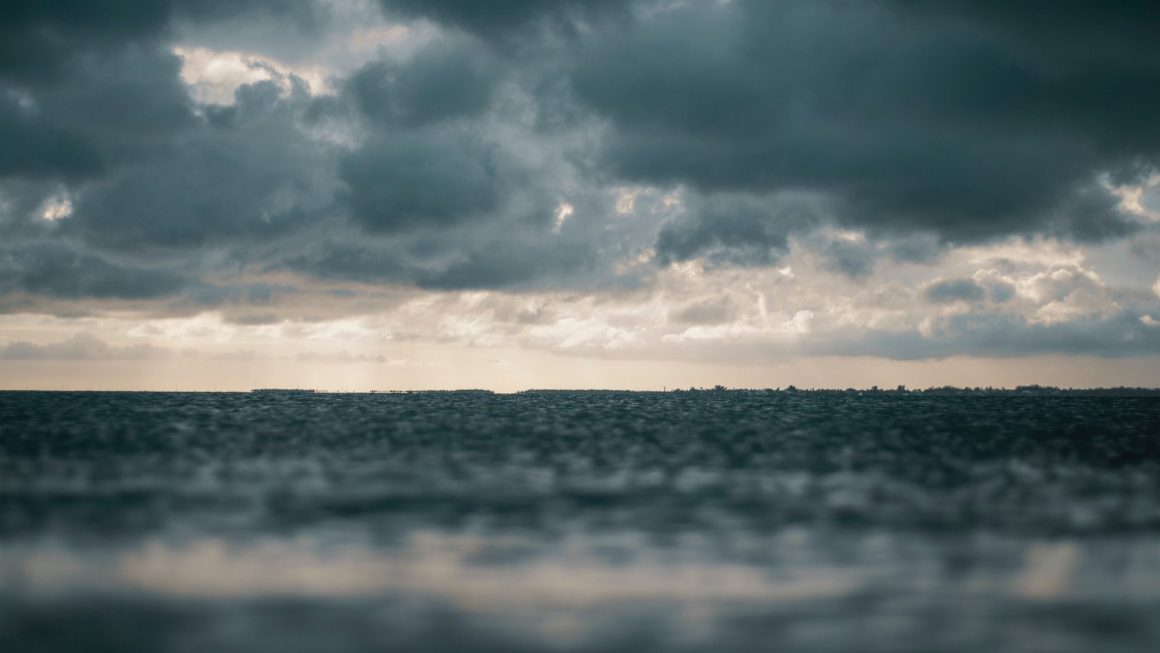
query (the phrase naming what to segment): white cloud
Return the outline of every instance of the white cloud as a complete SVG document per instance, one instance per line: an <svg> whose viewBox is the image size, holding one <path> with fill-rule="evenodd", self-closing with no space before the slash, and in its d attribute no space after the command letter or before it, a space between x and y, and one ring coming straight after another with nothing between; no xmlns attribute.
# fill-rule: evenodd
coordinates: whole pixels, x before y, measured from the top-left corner
<svg viewBox="0 0 1160 653"><path fill-rule="evenodd" d="M741 364L823 354L862 354L904 358L978 352L990 347L981 334L1054 351L1097 345L1102 329L1111 347L1147 348L1160 307L1153 295L1108 283L1080 252L1068 257L1055 250L1018 260L1011 255L1026 244L998 244L989 251L978 247L951 249L931 265L881 262L873 279L854 279L825 269L806 246L796 246L777 268L707 267L695 260L657 270L644 287L579 294L565 291L482 291L433 293L374 286L311 284L291 276L276 279L279 285L301 285L301 292L273 296L259 307L231 306L186 317L107 319L94 332L123 348L137 342L161 342L207 354L250 349L259 357L302 356L302 362L352 363L387 362L414 357L387 350L400 347L428 346L558 352L572 356L730 361ZM937 304L926 300L923 290L935 278L973 282L984 290L976 301ZM1046 332L1075 335L1037 343L1030 334ZM7 356L21 355L20 346Z"/></svg>
<svg viewBox="0 0 1160 653"><path fill-rule="evenodd" d="M195 46L178 46L172 51L182 58L181 78L189 86L192 97L200 103L233 104L235 90L243 85L266 80L274 81L285 91L290 91L289 73L307 81L313 94L329 91L327 80L332 76L332 72L317 66L290 66L284 63L254 54L237 51L221 51Z"/></svg>
<svg viewBox="0 0 1160 653"><path fill-rule="evenodd" d="M1105 180L1106 187L1120 199L1120 208L1125 211L1144 220L1154 222L1160 222L1160 174L1154 174L1142 183L1134 185L1116 186Z"/></svg>
<svg viewBox="0 0 1160 653"><path fill-rule="evenodd" d="M800 310L795 313L792 321L793 325L797 332L802 333L809 333L814 317L814 313L809 310Z"/></svg>
<svg viewBox="0 0 1160 653"><path fill-rule="evenodd" d="M72 201L66 194L58 194L47 199L42 205L40 212L40 217L49 222L54 222L65 219L72 215L74 208Z"/></svg>
<svg viewBox="0 0 1160 653"><path fill-rule="evenodd" d="M559 234L562 229L564 224L569 217L573 215L575 209L573 205L566 202L561 202L557 207L555 212L554 221L552 229L553 232Z"/></svg>

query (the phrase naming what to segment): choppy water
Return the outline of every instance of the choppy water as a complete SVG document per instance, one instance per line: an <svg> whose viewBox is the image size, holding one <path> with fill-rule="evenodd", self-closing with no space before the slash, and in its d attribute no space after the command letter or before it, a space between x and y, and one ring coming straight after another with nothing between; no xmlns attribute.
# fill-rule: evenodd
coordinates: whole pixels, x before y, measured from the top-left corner
<svg viewBox="0 0 1160 653"><path fill-rule="evenodd" d="M596 650L751 651L1160 651L1160 398L855 396L730 393L615 393L336 395L288 397L235 394L0 393L0 638L4 651L581 651Z"/></svg>

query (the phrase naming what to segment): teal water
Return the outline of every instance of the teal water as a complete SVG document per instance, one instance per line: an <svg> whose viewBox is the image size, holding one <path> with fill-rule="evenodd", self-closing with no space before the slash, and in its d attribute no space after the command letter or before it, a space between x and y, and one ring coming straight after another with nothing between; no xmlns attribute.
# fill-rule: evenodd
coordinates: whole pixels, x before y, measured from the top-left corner
<svg viewBox="0 0 1160 653"><path fill-rule="evenodd" d="M0 393L0 641L5 651L465 651L849 651L1160 651L1160 399L1121 397L864 395L744 392L650 393L554 392L511 395L456 393L297 395L149 393Z"/></svg>

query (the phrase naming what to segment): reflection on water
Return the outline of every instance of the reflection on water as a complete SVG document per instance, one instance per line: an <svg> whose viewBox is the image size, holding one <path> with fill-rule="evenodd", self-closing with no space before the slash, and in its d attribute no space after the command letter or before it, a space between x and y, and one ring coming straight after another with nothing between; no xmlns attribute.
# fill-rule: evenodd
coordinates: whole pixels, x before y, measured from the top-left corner
<svg viewBox="0 0 1160 653"><path fill-rule="evenodd" d="M547 397L321 396L289 401L243 395L0 395L0 639L21 651L126 650L195 651L527 650L900 651L954 650L1149 651L1160 645L1160 442L1160 403L1154 400L986 399L790 398L774 395L685 396L572 393Z"/></svg>
<svg viewBox="0 0 1160 653"><path fill-rule="evenodd" d="M402 546L379 550L355 545L318 547L317 543L303 538L232 544L215 538L176 543L150 542L134 549L83 553L48 544L4 552L6 584L30 596L50 596L62 593L124 591L151 592L201 598L241 598L287 595L310 597L369 596L386 593L403 593L443 600L464 608L556 606L589 609L615 602L755 602L828 598L849 594L859 587L858 570L819 567L797 554L798 565L750 565L706 560L705 551L682 548L657 551L639 538L601 538L589 543L582 538L569 538L553 550L519 538L486 538L425 532L408 537Z"/></svg>
<svg viewBox="0 0 1160 653"><path fill-rule="evenodd" d="M570 535L549 543L530 536L493 536L423 532L380 547L339 532L239 542L205 536L181 541L153 539L128 546L85 550L57 542L22 542L0 550L0 576L8 604L0 623L31 650L53 650L54 635L35 642L24 630L39 620L75 619L104 636L101 613L112 608L141 617L138 627L172 634L184 632L152 612L160 607L219 629L240 619L256 630L239 642L226 630L224 646L260 651L269 645L268 621L283 610L335 612L370 634L351 646L440 640L439 647L460 641L456 629L468 629L481 644L562 650L615 649L641 637L662 648L708 647L743 650L761 641L838 649L853 645L862 650L925 650L932 646L973 648L997 639L1012 645L1022 637L1057 636L1056 650L1088 650L1095 644L1132 650L1160 637L1152 612L1160 603L1160 545L1152 538L1105 538L1081 541L1025 541L981 535L969 541L900 537L884 533L821 533L794 528L778 535L718 543L696 535L659 543L637 534L600 536ZM329 622L281 624L278 628L330 629ZM405 614L410 635L400 638L392 628ZM181 641L171 640L165 646L181 650Z"/></svg>

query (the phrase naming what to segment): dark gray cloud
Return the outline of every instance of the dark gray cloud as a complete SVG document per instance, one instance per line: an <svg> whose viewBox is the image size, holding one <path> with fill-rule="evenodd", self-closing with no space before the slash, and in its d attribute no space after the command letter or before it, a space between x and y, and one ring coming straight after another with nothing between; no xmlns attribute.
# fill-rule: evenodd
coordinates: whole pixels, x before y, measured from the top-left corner
<svg viewBox="0 0 1160 653"><path fill-rule="evenodd" d="M726 295L694 301L678 307L669 313L669 320L679 324L702 325L714 325L728 323L737 317L740 312L740 308L734 298Z"/></svg>
<svg viewBox="0 0 1160 653"><path fill-rule="evenodd" d="M981 301L985 296L985 289L972 279L950 279L936 282L928 286L923 293L927 301L934 303L951 303L959 301L963 301L972 303Z"/></svg>
<svg viewBox="0 0 1160 653"><path fill-rule="evenodd" d="M407 283L434 290L567 288L585 290L639 285L640 272L619 274L611 268L632 253L631 243L648 243L646 236L623 239L623 234L608 229L607 216L612 212L607 198L574 199L573 216L556 231L550 224L555 206L544 205L539 197L523 204L522 208L508 207L491 215L466 215L453 224L414 224L399 232L373 233L354 242L345 237L331 238L283 264L288 268L329 279L375 282ZM518 196L521 191L513 186L511 193Z"/></svg>
<svg viewBox="0 0 1160 653"><path fill-rule="evenodd" d="M387 135L373 136L341 159L335 141L318 138L328 132L357 132L361 120L375 129L411 129L484 110L490 97L496 71L467 42L422 52L406 65L366 67L344 84L338 97L311 98L301 79L264 67L275 79L239 87L232 106L197 106L180 78L181 60L169 50L177 23L281 20L309 30L323 12L310 2L121 2L77 5L50 0L0 9L0 52L0 138L13 147L0 148L0 228L10 241L0 279L3 292L68 298L129 299L164 296L180 288L194 304L229 302L231 290L210 283L183 283L163 268L181 267L191 279L216 277L250 268L281 269L314 246L306 232L325 232L345 210L367 231L400 231L434 220L435 228L487 211L499 202L490 175L490 155L480 139L419 135L378 148ZM71 211L54 225L39 216L48 202L65 202ZM387 277L383 280L414 281L414 277ZM394 184L383 190L383 177ZM391 255L387 247L376 258Z"/></svg>
<svg viewBox="0 0 1160 653"><path fill-rule="evenodd" d="M188 250L211 245L230 246L270 240L323 219L337 185L332 170L336 149L309 137L301 127L301 115L311 104L301 81L291 78L292 90L286 95L275 81L264 81L239 87L234 106L208 109L208 117L170 140L155 143L152 152L77 191L74 215L63 224L64 231L106 248L145 255L155 250Z"/></svg>
<svg viewBox="0 0 1160 653"><path fill-rule="evenodd" d="M864 278L870 276L880 257L876 247L864 240L856 240L834 239L821 251L823 263L823 267L851 278Z"/></svg>
<svg viewBox="0 0 1160 653"><path fill-rule="evenodd" d="M319 22L322 10L311 0L241 0L236 2L188 0L125 0L79 3L68 0L5 3L0 12L0 96L19 100L26 114L45 122L43 129L58 128L104 139L109 146L152 137L189 122L190 105L179 76L180 60L167 49L175 21L215 21L282 18L302 26Z"/></svg>
<svg viewBox="0 0 1160 653"><path fill-rule="evenodd" d="M506 199L505 192L514 180L504 173L507 166L501 149L464 130L454 129L445 131L426 131L418 134L402 133L372 139L340 161L340 175L349 188L347 199L354 219L369 231L389 233L419 229L436 229L492 213Z"/></svg>
<svg viewBox="0 0 1160 653"><path fill-rule="evenodd" d="M948 245L932 235L917 233L906 236L896 236L889 238L867 237L863 234L821 229L810 232L799 228L795 234L795 239L803 250L814 253L818 258L820 268L856 280L871 279L881 262L903 263L932 265L947 251ZM821 213L816 220L815 224L827 224Z"/></svg>
<svg viewBox="0 0 1160 653"><path fill-rule="evenodd" d="M993 274L989 275L984 274L978 278L959 278L940 280L926 286L922 294L927 301L936 304L944 304L958 302L965 302L974 304L989 301L999 305L1014 299L1017 289L1011 280ZM1063 300L1071 293L1092 282L1086 277L1075 277L1058 284L1053 299Z"/></svg>
<svg viewBox="0 0 1160 653"><path fill-rule="evenodd" d="M301 134L282 134L257 155L266 159L257 166L244 147L235 149L217 134L217 152L206 151L214 139L180 76L182 60L169 49L176 21L283 20L304 27L315 23L320 13L314 3L294 0L219 2L121 0L117 2L81 3L47 0L43 2L6 3L0 14L0 135L6 146L0 153L0 223L27 223L31 206L41 205L55 196L68 197L78 209L63 232L83 235L82 243L144 245L181 239L194 221L209 223L203 230L252 218L249 203L236 206L228 201L239 198L235 188L257 181L257 196L261 198L263 175L286 173L290 181L315 171L289 169L295 159L285 157L286 149L313 147ZM262 126L249 125L236 140L244 142L262 138ZM267 165L282 162L275 172L265 172ZM211 184L215 176L229 184Z"/></svg>
<svg viewBox="0 0 1160 653"><path fill-rule="evenodd" d="M440 43L422 50L405 64L381 60L367 64L346 80L344 90L371 122L387 126L415 126L481 114L489 107L499 76L499 70L486 51L467 41L449 44Z"/></svg>
<svg viewBox="0 0 1160 653"><path fill-rule="evenodd" d="M0 177L21 177L27 179L57 178L73 179L97 174L103 167L101 158L95 146L74 130L43 121L12 92L0 96L0 139L5 145L0 151Z"/></svg>
<svg viewBox="0 0 1160 653"><path fill-rule="evenodd" d="M1155 10L1140 3L1068 3L1061 22L1041 35L1026 17L1054 24L1056 11L1036 3L1045 13L997 8L993 3L850 3L742 0L728 4L695 3L589 36L570 74L578 98L612 123L603 161L621 176L644 183L687 184L706 191L772 191L803 188L835 199L835 217L851 225L889 233L931 232L956 243L1038 231L1091 241L1122 234L1134 228L1096 178L1106 172L1127 180L1154 166L1160 156L1160 129L1147 117L1160 111L1160 44L1137 25L1155 23ZM1108 36L1122 30L1124 43Z"/></svg>
<svg viewBox="0 0 1160 653"><path fill-rule="evenodd" d="M169 3L146 0L126 0L109 3L78 3L65 0L47 0L43 2L7 2L0 10L0 79L37 86L58 81L68 74L68 68L84 56L115 48L127 41L152 37L167 26L173 8Z"/></svg>
<svg viewBox="0 0 1160 653"><path fill-rule="evenodd" d="M189 283L177 274L167 270L113 262L89 253L55 243L38 243L15 248L0 248L0 295L18 293L64 299L154 299L173 295Z"/></svg>
<svg viewBox="0 0 1160 653"><path fill-rule="evenodd" d="M180 59L151 45L127 44L96 56L81 57L70 65L66 78L37 85L6 84L0 77L0 134L9 145L0 156L0 177L56 180L72 183L100 176L147 150L153 142L173 135L194 123L191 103L179 77Z"/></svg>
<svg viewBox="0 0 1160 653"><path fill-rule="evenodd" d="M991 301L997 304L1001 304L1014 298L1015 294L1015 285L1009 282L998 280L991 281L993 282L983 284Z"/></svg>
<svg viewBox="0 0 1160 653"><path fill-rule="evenodd" d="M53 225L42 217L45 199L60 191L62 187L51 181L31 179L0 179L0 240L7 243L41 239L52 230Z"/></svg>
<svg viewBox="0 0 1160 653"><path fill-rule="evenodd" d="M507 38L519 35L526 37L528 28L541 25L573 32L577 23L601 18L612 14L624 17L633 0L492 0L485 2L470 0L379 0L384 9L391 14L406 17L424 18L473 33L492 38Z"/></svg>
<svg viewBox="0 0 1160 653"><path fill-rule="evenodd" d="M524 97L502 92L505 81L518 66L505 62L471 36L440 35L406 59L381 59L362 66L340 84L336 95L317 99L304 118L322 123L330 120L361 135L359 141L338 154L335 168L340 186L333 197L355 232L333 231L321 242L289 257L283 265L327 278L404 283L435 289L556 286L581 269L586 272L565 285L608 275L607 256L592 247L601 230L590 225L607 222L611 213L605 190L585 186L564 188L560 180L572 175L571 164L561 159L549 135L526 130L513 106L528 109ZM556 213L566 199L588 228L553 229Z"/></svg>
<svg viewBox="0 0 1160 653"><path fill-rule="evenodd" d="M609 271L601 266L602 257L592 255L586 246L575 243L555 243L532 240L521 242L498 240L472 250L468 255L441 269L424 272L416 277L418 285L425 288L444 290L459 290L489 288L533 288L548 285L556 287L579 287L595 288L608 283Z"/></svg>
<svg viewBox="0 0 1160 653"><path fill-rule="evenodd" d="M1046 354L1067 354L1112 357L1155 356L1160 351L1160 328L1143 323L1140 314L1132 310L1108 317L1091 316L1064 322L1034 323L1016 315L975 312L947 317L935 324L932 332L925 334L915 331L888 332L878 331L838 334L825 341L820 340L803 346L803 353L826 355L857 355L884 356L901 360L944 358L959 355L1001 357L1013 357Z"/></svg>
<svg viewBox="0 0 1160 653"><path fill-rule="evenodd" d="M759 266L772 264L788 253L790 233L808 228L818 221L818 208L814 198L793 196L763 197L744 194L716 194L707 197L698 195L689 198L685 212L679 217L668 222L660 232L656 242L657 260L663 264L701 258L715 264Z"/></svg>
<svg viewBox="0 0 1160 653"><path fill-rule="evenodd" d="M247 50L239 34L276 40L283 27L296 30L293 43L326 29L332 3L289 0L122 0L101 3L7 2L0 20L0 294L68 299L170 300L183 306L255 306L264 321L295 288L254 285L230 277L265 273L414 286L435 290L478 288L595 290L639 286L660 266L698 259L713 267L777 265L797 241L821 258L822 266L852 278L869 279L883 259L929 262L947 246L1011 236L1056 236L1085 242L1116 238L1138 228L1102 182L1131 183L1153 173L1160 157L1160 49L1152 27L1160 22L1154 3L906 1L844 2L737 0L733 2L380 0L387 20L431 21L407 36L422 41L417 50L385 48L360 66L347 58L324 94L262 62L271 80L242 85L230 106L201 105L185 86L173 44L189 35L211 35L218 46ZM978 278L946 281L925 289L927 301L1006 302L1015 294L1009 281ZM731 318L729 305L681 304L672 320L706 325ZM1044 332L1051 342L1094 350L1088 326ZM946 327L962 343L1003 327L981 323ZM618 215L617 193L637 188L637 210ZM72 210L53 223L40 216L52 201ZM869 235L865 240L830 237L846 225Z"/></svg>
<svg viewBox="0 0 1160 653"><path fill-rule="evenodd" d="M70 68L87 57L93 57L130 43L157 42L169 36L174 23L180 21L205 22L261 18L279 18L303 28L315 27L324 20L325 10L315 0L117 0L98 2L77 2L73 0L16 0L0 6L0 77L26 84L39 85L71 76Z"/></svg>

